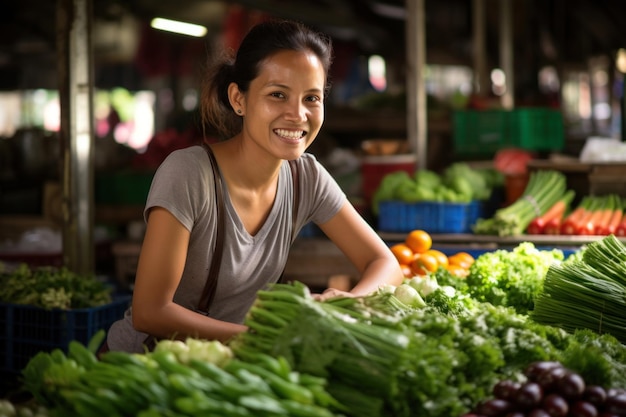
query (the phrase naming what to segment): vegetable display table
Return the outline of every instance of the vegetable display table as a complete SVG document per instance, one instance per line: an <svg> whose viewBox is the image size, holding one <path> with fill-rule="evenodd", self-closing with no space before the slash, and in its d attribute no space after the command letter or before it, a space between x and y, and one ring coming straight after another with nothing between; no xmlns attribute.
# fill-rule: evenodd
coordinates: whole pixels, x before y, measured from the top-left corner
<svg viewBox="0 0 626 417"><path fill-rule="evenodd" d="M431 234L433 245L439 248L448 248L452 249L465 248L477 250L486 250L507 249L512 248L523 242L531 242L538 246L570 249L574 250L592 242L602 239L605 236L577 236L555 235L530 235L526 234L522 235L502 237L491 235L480 235L479 234ZM387 242L401 242L406 238L406 234L402 233L391 233L379 232L379 235ZM626 238L620 238L621 241L626 243Z"/></svg>

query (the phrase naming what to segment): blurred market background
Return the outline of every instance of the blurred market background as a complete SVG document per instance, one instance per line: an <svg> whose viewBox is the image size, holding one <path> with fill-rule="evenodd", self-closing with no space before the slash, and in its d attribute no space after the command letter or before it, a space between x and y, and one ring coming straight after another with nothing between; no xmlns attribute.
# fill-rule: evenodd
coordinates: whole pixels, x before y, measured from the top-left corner
<svg viewBox="0 0 626 417"><path fill-rule="evenodd" d="M458 161L474 167L493 167L499 153L514 148L513 159L496 166L512 181L518 173L547 168L564 172L579 201L585 193L623 192L621 182L623 87L625 24L621 1L559 0L485 0L405 1L397 0L237 1L189 0L170 2L96 0L84 3L91 16L88 27L93 75L93 157L86 169L94 174L84 197L93 207L92 235L95 271L125 284L132 277L138 244L143 236L142 207L154 170L170 151L195 143L203 135L197 116L198 90L203 65L224 46L234 48L250 26L267 17L297 18L332 35L337 53L332 73L333 89L327 103L325 127L310 150L325 164L367 219L379 225L370 200L385 175L393 171L428 169L440 173ZM0 21L0 258L9 261L27 261L33 264L63 264L63 231L68 235L68 197L63 190L68 181L66 142L60 135L63 91L60 86L68 66L61 59L74 56L62 22L80 2L27 0L5 4ZM201 25L207 30L197 38L158 30L149 25L158 16ZM415 139L415 73L423 84L424 133ZM415 33L425 48L424 62L416 71L413 44ZM608 160L617 164L617 171L597 173L594 163ZM506 203L506 189L495 196ZM304 231L315 238L315 228Z"/></svg>

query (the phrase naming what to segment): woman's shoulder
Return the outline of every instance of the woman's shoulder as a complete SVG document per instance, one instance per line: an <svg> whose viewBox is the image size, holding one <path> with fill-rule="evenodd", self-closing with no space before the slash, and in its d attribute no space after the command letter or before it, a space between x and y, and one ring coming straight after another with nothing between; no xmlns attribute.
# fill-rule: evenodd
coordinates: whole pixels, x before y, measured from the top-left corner
<svg viewBox="0 0 626 417"><path fill-rule="evenodd" d="M306 171L317 171L320 169L321 165L313 153L303 153L297 161L298 167Z"/></svg>
<svg viewBox="0 0 626 417"><path fill-rule="evenodd" d="M165 158L160 167L160 169L167 169L176 168L176 169L188 167L196 167L200 164L206 164L206 152L201 145L193 145L188 147L177 149L169 153Z"/></svg>

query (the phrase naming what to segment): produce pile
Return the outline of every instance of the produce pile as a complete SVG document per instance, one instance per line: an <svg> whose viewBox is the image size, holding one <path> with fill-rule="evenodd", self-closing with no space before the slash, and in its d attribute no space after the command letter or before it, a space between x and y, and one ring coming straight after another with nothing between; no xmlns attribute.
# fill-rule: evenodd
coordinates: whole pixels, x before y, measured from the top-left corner
<svg viewBox="0 0 626 417"><path fill-rule="evenodd" d="M559 265L554 265L547 271L541 294L537 298L531 316L536 322L552 325L571 331L581 328L590 329L600 333L610 333L626 345L626 247L613 234L605 238L591 243L587 247L573 255L565 262Z"/></svg>
<svg viewBox="0 0 626 417"><path fill-rule="evenodd" d="M560 264L566 257L561 249L540 250L531 242L523 242L511 250L501 249L484 253L476 259L468 253L463 251L453 253L449 256L432 247L432 236L423 230L417 229L408 233L404 241L393 244L390 248L404 273L405 278L409 278L407 283L419 289L429 284L430 280L420 278L432 277L453 287L469 295L479 301L512 308L518 313L526 314L533 309L535 300L541 291L546 273L551 266Z"/></svg>
<svg viewBox="0 0 626 417"><path fill-rule="evenodd" d="M626 414L626 390L620 389L606 389L600 385L587 384L584 378L576 372L566 368L558 362L542 361L530 364L524 372L525 381L504 380L498 381L493 387L493 397L481 402L469 413L463 417L478 416L488 416L523 415L561 417L621 416Z"/></svg>
<svg viewBox="0 0 626 417"><path fill-rule="evenodd" d="M585 196L574 209L570 211L570 204L574 194L570 189L563 198L552 206L547 212L536 218L529 224L527 232L531 234L576 235L598 235L607 236L613 234L620 236L626 236L626 218L624 218L624 203L618 194L610 194L599 196Z"/></svg>
<svg viewBox="0 0 626 417"><path fill-rule="evenodd" d="M74 309L95 307L109 304L112 300L112 289L102 281L93 276L84 276L70 271L66 268L43 267L32 268L25 264L20 264L17 268L9 272L0 273L0 302L27 305L49 309L56 308L67 310Z"/></svg>
<svg viewBox="0 0 626 417"><path fill-rule="evenodd" d="M435 272L441 268L445 269L453 275L461 277L465 277L468 273L470 267L475 260L468 252L461 251L449 256L439 250L432 248L432 236L427 232L420 229L416 229L409 232L403 242L398 242L392 245L390 249L396 258L403 272L405 277L422 276Z"/></svg>
<svg viewBox="0 0 626 417"><path fill-rule="evenodd" d="M384 176L374 194L372 200L372 211L375 215L379 215L379 202L384 201L400 201L408 203L431 202L468 203L475 200L488 200L494 187L502 185L504 181L502 174L491 168L480 169L474 168L465 163L459 162L449 166L440 174L428 169L417 170L412 176L404 171L393 172Z"/></svg>
<svg viewBox="0 0 626 417"><path fill-rule="evenodd" d="M260 292L244 323L250 328L227 344L195 340L159 342L154 351L139 355L108 351L98 361L94 353L103 335L94 338L87 347L72 341L67 353L57 350L36 355L22 372L24 387L50 415L76 415L113 416L182 416L186 415L351 417L406 416L446 417L480 413L486 417L501 415L484 404L496 405L494 395L505 380L520 388L527 382L529 365L537 363L555 363L581 377L586 386L599 386L608 394L626 388L626 346L605 328L569 328L537 322L532 316L547 288L541 287L529 314L521 314L512 305L525 305L527 298L519 296L507 298L518 302L486 303L471 294L472 284L504 289L508 286L524 287L524 275L549 275L568 266L582 270L581 264L595 259L604 264L603 274L586 284L591 289L607 276L623 273L615 265L626 260L626 250L619 240L609 237L604 241L562 261L558 252L541 251L524 244L507 259L504 253L477 256L464 279L443 268L408 278L398 287L386 286L368 295L356 298L339 297L322 302L316 301L302 283L277 284ZM584 302L591 308L599 306L602 295L583 290ZM472 269L484 273L493 268L494 279L471 283ZM510 271L494 269L498 255L501 261L515 264ZM536 407L521 410L510 408L524 415L542 416ZM618 291L619 286L609 286L604 292ZM581 306L581 301L571 298L569 304ZM615 303L615 311L626 311ZM567 406L578 410L572 401Z"/></svg>
<svg viewBox="0 0 626 417"><path fill-rule="evenodd" d="M566 178L563 173L551 170L542 170L531 172L528 184L520 198L508 206L498 209L491 218L480 218L472 228L475 234L482 234L504 236L513 236L523 234L534 219L544 214L559 201L567 197Z"/></svg>
<svg viewBox="0 0 626 417"><path fill-rule="evenodd" d="M254 363L233 358L231 350L220 343L189 339L185 342L162 341L157 344L154 351L143 354L132 354L110 351L102 355L99 361L94 352L105 334L101 333L86 347L76 342L71 342L67 355L57 349L50 353L41 353L34 357L23 371L24 387L33 394L38 403L51 410L50 415L69 416L132 416L147 417L212 415L219 416L255 416L304 415L320 417L331 417L333 408L341 406L325 392L325 380L294 372L286 361L259 353L254 356Z"/></svg>
<svg viewBox="0 0 626 417"><path fill-rule="evenodd" d="M452 416L466 413L490 395L496 382L503 379L520 380L527 364L537 361L558 361L580 373L590 384L600 384L608 388L626 386L626 348L609 335L600 336L588 331L569 333L554 327L539 325L509 309L480 303L448 288L438 288L424 298L426 306L412 309L400 302L387 287L363 298L339 298L320 303L314 300L302 284L280 284L261 293L246 322L252 329L227 346L205 341L170 342L146 354L108 352L98 361L93 353L100 340L94 339L87 347L72 342L66 355L59 350L36 355L23 371L24 385L52 415L135 416L213 415L230 416Z"/></svg>

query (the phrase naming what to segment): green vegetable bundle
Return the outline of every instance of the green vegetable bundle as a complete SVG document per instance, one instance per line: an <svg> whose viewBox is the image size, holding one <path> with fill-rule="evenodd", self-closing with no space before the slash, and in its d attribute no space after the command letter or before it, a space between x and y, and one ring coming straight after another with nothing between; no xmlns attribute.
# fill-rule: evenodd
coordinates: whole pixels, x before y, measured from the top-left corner
<svg viewBox="0 0 626 417"><path fill-rule="evenodd" d="M27 305L49 309L53 308L66 309L90 308L108 304L112 301L111 295L112 289L94 276L85 276L72 272L65 268L44 267L36 268L31 268L26 264L21 264L11 272L0 274L0 302Z"/></svg>
<svg viewBox="0 0 626 417"><path fill-rule="evenodd" d="M418 169L412 176L404 171L393 172L386 175L382 180L372 198L372 210L374 214L378 214L378 206L381 201L400 201L408 203L427 202L466 203L477 200L485 200L489 198L494 187L502 184L502 175L491 169L482 169L472 168L468 164L460 162L449 166L441 174L427 169Z"/></svg>
<svg viewBox="0 0 626 417"><path fill-rule="evenodd" d="M531 316L535 321L564 328L569 331L583 328L592 330L600 334L605 333L611 334L623 343L626 343L626 246L612 234L603 239L593 242L570 259L562 264L551 267L546 274L543 291L537 299Z"/></svg>
<svg viewBox="0 0 626 417"><path fill-rule="evenodd" d="M346 415L355 417L406 416L442 417L462 414L474 404L489 394L495 381L503 376L516 378L530 362L541 360L560 360L572 369L595 372L595 379L607 384L626 383L625 366L616 366L614 358L620 355L626 359L626 348L609 338L597 339L597 345L611 347L613 354L595 355L590 363L587 347L563 330L538 324L510 309L451 295L449 290L438 289L425 298L428 304L422 308L402 308L387 290L359 298L339 298L320 303L315 301L300 283L278 285L260 294L246 321L251 330L238 336L230 345L237 357L245 358L259 351L277 357L285 357L296 371L327 378L329 393L347 407Z"/></svg>
<svg viewBox="0 0 626 417"><path fill-rule="evenodd" d="M271 417L285 416L328 417L339 416L340 404L325 392L326 380L294 372L284 360L260 354L254 355L254 361L245 362L235 358L225 360L224 347L216 348L217 342L196 340L193 347L183 349L185 360L181 361L181 347L170 343L158 345L154 352L139 354L111 351L104 353L98 361L94 353L99 343L95 336L87 347L75 341L71 342L67 355L58 349L51 352L41 352L32 359L23 371L24 386L40 404L48 408L55 416L133 417L204 416ZM209 360L208 355L217 358L217 362ZM202 353L203 347L209 353ZM222 353L214 355L216 350ZM194 340L188 339L187 344Z"/></svg>
<svg viewBox="0 0 626 417"><path fill-rule="evenodd" d="M397 417L413 416L438 417L460 415L489 395L495 381L505 378L517 379L530 362L555 359L579 373L591 384L600 384L607 387L626 387L626 347L609 334L599 335L588 330L576 331L572 334L556 327L541 325L509 309L479 302L449 290L437 289L425 298L426 306L414 310L401 303L388 291L379 291L361 298L336 298L322 303L315 301L301 284L279 284L263 293L247 319L250 329L225 347L209 341L161 341L152 353L134 354L111 351L96 359L95 352L105 334L101 330L86 347L73 340L65 354L60 349L36 354L22 372L24 387L52 415L132 416L138 417L214 415L218 416ZM303 372L298 368L310 368L312 373Z"/></svg>
<svg viewBox="0 0 626 417"><path fill-rule="evenodd" d="M530 173L529 181L521 197L508 206L497 210L491 218L479 219L473 227L473 231L477 234L483 234L503 236L512 236L522 234L533 219L542 215L566 194L566 178L563 173L551 170L540 170Z"/></svg>

